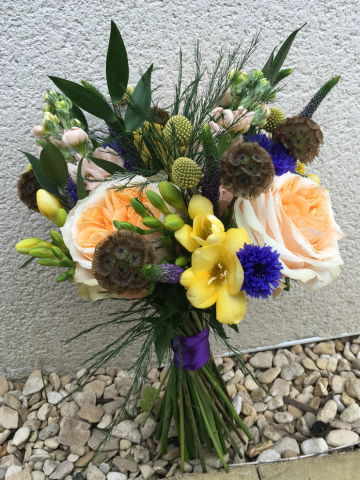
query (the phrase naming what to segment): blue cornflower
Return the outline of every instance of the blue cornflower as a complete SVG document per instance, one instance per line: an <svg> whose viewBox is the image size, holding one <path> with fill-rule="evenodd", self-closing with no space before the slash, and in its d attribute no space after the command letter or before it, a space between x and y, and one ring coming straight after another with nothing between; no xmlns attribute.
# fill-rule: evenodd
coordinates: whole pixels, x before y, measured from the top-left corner
<svg viewBox="0 0 360 480"><path fill-rule="evenodd" d="M288 172L295 173L296 165L296 160L289 154L289 150L282 144L273 142L266 134L256 134L254 137L247 136L245 142L256 142L269 153L272 159L275 169L275 173L278 177Z"/></svg>
<svg viewBox="0 0 360 480"><path fill-rule="evenodd" d="M71 200L68 203L70 210L75 206L78 200L77 190L77 186L76 185L73 181L71 175L69 175L67 184L65 190L68 196Z"/></svg>
<svg viewBox="0 0 360 480"><path fill-rule="evenodd" d="M107 147L109 147L115 150L124 160L124 168L129 171L133 171L135 163L136 163L135 153L134 151L134 155L131 154L132 150L130 146L129 145L129 149L122 147L119 142L118 144L115 140L110 143L107 143L102 146ZM117 134L108 124L108 129L111 136L115 137Z"/></svg>
<svg viewBox="0 0 360 480"><path fill-rule="evenodd" d="M179 283L181 275L184 271L184 268L168 263L169 264L152 265L150 269L148 266L143 267L142 272L145 278L149 279L147 280L163 283L175 284Z"/></svg>
<svg viewBox="0 0 360 480"><path fill-rule="evenodd" d="M283 267L279 260L279 255L277 251L272 251L271 247L266 245L262 246L244 244L244 247L236 254L241 264L244 271L244 281L241 289L252 297L257 298L261 297L265 299L270 296L277 286L282 276L281 271Z"/></svg>

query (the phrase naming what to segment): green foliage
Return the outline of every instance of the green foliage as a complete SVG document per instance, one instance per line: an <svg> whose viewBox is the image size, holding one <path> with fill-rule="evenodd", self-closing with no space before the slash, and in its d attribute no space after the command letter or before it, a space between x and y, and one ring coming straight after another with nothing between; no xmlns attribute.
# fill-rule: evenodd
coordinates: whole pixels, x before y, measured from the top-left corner
<svg viewBox="0 0 360 480"><path fill-rule="evenodd" d="M83 161L83 158L82 158L79 163L77 171L77 195L79 200L81 200L87 197L87 194L84 180L81 174L82 165Z"/></svg>
<svg viewBox="0 0 360 480"><path fill-rule="evenodd" d="M47 178L42 171L40 164L40 160L31 154L26 152L22 152L26 156L30 163L37 179L41 187L48 192L52 194L57 196L61 196L58 189L56 185Z"/></svg>
<svg viewBox="0 0 360 480"><path fill-rule="evenodd" d="M310 101L303 110L300 115L304 116L310 119L322 101L331 90L339 81L341 77L339 76L335 76L323 85L315 94Z"/></svg>
<svg viewBox="0 0 360 480"><path fill-rule="evenodd" d="M280 70L276 77L274 81L274 86L275 86L280 82L289 76L294 70L294 68L288 68Z"/></svg>
<svg viewBox="0 0 360 480"><path fill-rule="evenodd" d="M86 118L83 113L81 109L74 103L72 103L72 106L69 112L70 114L70 118L74 118L80 121L84 130L85 130L87 133L89 129Z"/></svg>
<svg viewBox="0 0 360 480"><path fill-rule="evenodd" d="M90 83L84 80L81 80L81 82L85 88L86 87L89 90L96 94L105 101L106 101L106 99L104 95L96 88L98 87L96 87Z"/></svg>
<svg viewBox="0 0 360 480"><path fill-rule="evenodd" d="M134 90L127 107L125 115L125 127L127 131L132 132L138 130L143 124L148 116L151 102L151 74L153 70L153 66L152 64L142 77Z"/></svg>
<svg viewBox="0 0 360 480"><path fill-rule="evenodd" d="M154 398L157 394L157 390L154 386L149 386L144 389L144 393L143 394L144 398L140 401L140 406L143 411L147 411L149 409L150 405Z"/></svg>
<svg viewBox="0 0 360 480"><path fill-rule="evenodd" d="M91 156L86 157L95 163L95 164L107 172L111 174L120 173L124 172L125 170L124 168L112 162Z"/></svg>
<svg viewBox="0 0 360 480"><path fill-rule="evenodd" d="M49 140L48 140L45 148L43 148L40 154L40 166L43 173L49 181L56 185L63 190L65 189L68 181L68 169L67 164L64 157L58 148Z"/></svg>
<svg viewBox="0 0 360 480"><path fill-rule="evenodd" d="M107 55L106 62L106 75L108 88L111 99L114 105L122 99L127 87L129 76L129 70L128 59L126 49L120 33L115 23L111 20L111 31Z"/></svg>

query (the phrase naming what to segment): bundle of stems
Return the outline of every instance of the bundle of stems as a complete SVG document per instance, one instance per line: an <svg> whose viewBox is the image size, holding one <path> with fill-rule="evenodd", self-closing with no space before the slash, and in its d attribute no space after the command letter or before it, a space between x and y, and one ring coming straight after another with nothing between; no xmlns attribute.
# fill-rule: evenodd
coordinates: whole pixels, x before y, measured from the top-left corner
<svg viewBox="0 0 360 480"><path fill-rule="evenodd" d="M233 406L227 391L226 385L215 363L214 357L211 353L208 362L198 370L191 371L176 367L172 360L165 374L150 405L142 425L144 426L164 385L168 381L157 411L154 418L160 422L155 439L161 441L160 453L164 455L167 451L168 434L172 417L174 417L176 428L180 443L181 471L184 472L184 462L198 458L201 464L203 472L207 472L202 445L206 445L210 454L215 450L227 473L229 469L224 457L228 453L223 436L227 437L235 452L242 458L242 454L232 433L236 434L238 442L245 443L243 434L251 441L253 437ZM191 313L192 319L186 317L181 323L177 330L178 334L185 337L195 335L205 328L195 311Z"/></svg>

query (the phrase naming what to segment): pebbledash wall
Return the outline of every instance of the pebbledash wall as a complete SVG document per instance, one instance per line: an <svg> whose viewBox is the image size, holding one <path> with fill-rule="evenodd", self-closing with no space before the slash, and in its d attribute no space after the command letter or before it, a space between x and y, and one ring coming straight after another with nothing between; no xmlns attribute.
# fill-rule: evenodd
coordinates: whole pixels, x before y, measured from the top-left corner
<svg viewBox="0 0 360 480"><path fill-rule="evenodd" d="M106 328L65 346L64 341L81 330L94 324L119 308L119 303L110 301L94 306L79 300L73 284L56 283L56 271L35 265L23 270L17 269L25 259L14 251L15 242L27 237L49 238L51 224L40 215L30 213L17 197L16 184L27 163L19 149L36 154L37 148L30 129L42 119L43 94L53 85L46 75L55 75L76 81L87 79L105 91L105 61L111 18L119 25L127 47L131 68L131 84L137 84L139 68L145 69L153 62L159 69L154 74L153 85L160 83L164 86L156 93L163 106L172 101L172 86L177 77L179 46L184 50L185 77L189 80L192 70L192 49L195 41L200 40L205 64L210 68L222 47L233 47L241 40L247 45L257 30L262 30L262 44L250 61L249 68L261 68L273 48L306 21L306 26L299 34L284 66L296 68L284 91L278 95L279 105L288 116L298 113L320 86L334 75L341 75L341 82L326 99L314 117L323 130L325 143L311 169L330 190L336 220L348 236L339 244L344 263L340 279L327 288L312 294L297 284L276 300L260 301L249 299L247 315L240 325L240 335L231 338L239 350L313 336L327 336L359 331L360 292L358 284L360 276L359 255L360 242L356 236L359 222L359 180L360 40L359 35L360 5L357 0L261 0L210 2L206 0L122 0L60 1L30 0L21 1L4 0L0 8L2 21L1 32L0 133L1 263L0 372L13 379L21 379L43 361L45 372L56 371L60 374L76 372L91 353L100 349L118 334L115 328ZM137 350L132 349L113 362L116 366L130 366ZM218 354L224 351L222 345L214 344L213 349Z"/></svg>

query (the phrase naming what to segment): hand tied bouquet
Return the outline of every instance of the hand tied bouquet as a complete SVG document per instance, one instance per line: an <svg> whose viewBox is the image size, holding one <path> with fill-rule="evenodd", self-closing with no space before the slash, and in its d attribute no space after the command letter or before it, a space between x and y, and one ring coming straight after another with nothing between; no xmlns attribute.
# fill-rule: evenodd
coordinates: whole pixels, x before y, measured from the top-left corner
<svg viewBox="0 0 360 480"><path fill-rule="evenodd" d="M298 30L292 33L261 70L244 70L259 41L257 35L242 54L240 46L228 54L222 50L206 82L199 46L195 46L195 73L191 82L183 88L181 51L179 75L172 105L162 108L157 105L151 85L152 65L143 75L135 88L128 86L129 70L126 49L118 29L113 21L105 66L109 99L89 82L82 80L82 85L56 77L50 77L59 90L46 92L43 123L33 128L40 151L39 158L24 152L30 163L18 182L19 197L31 210L41 213L61 229L51 231L51 239L28 238L15 245L18 253L30 255L23 268L37 258L40 265L64 268L56 280L75 282L80 297L86 300L112 299L128 303L129 309L112 315L110 320L95 327L113 323L130 327L110 345L91 357L92 362L79 382L78 389L90 380L92 373L141 338L143 345L133 368L134 382L120 411L109 428L109 435L130 406L137 408L153 349L160 364L167 358L170 365L158 388L147 387L140 405L147 412L143 426L154 408L159 425L156 436L161 443L160 453L166 453L170 421L174 418L180 443L182 471L186 460L198 457L205 472L203 445L215 450L228 472L224 434L240 457L239 442L252 438L247 421L236 411L210 350L209 331L224 342L227 349L233 351L222 324L228 324L235 332L246 311L247 297L268 298L289 290L291 280L298 281L311 290L322 288L338 277L342 262L336 242L344 236L333 216L329 194L316 175L305 174L305 167L318 155L324 136L312 116L323 99L341 77L334 77L319 90L300 114L287 118L279 108L269 107L284 87L279 86L294 70L281 68ZM89 128L83 109L106 123L100 131Z"/></svg>

